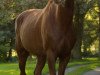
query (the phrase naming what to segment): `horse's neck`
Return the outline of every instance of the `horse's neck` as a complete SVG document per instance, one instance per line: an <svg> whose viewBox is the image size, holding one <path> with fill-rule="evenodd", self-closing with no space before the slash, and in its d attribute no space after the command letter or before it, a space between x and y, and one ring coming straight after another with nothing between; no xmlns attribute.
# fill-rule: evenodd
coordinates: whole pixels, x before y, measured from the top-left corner
<svg viewBox="0 0 100 75"><path fill-rule="evenodd" d="M53 0L49 0L45 8L44 7L44 11L51 13L52 11L56 11L56 4L54 4Z"/></svg>
<svg viewBox="0 0 100 75"><path fill-rule="evenodd" d="M51 0L49 0L49 1L45 8L44 9L44 16L45 14L48 18L49 16L49 19L52 19L52 17L55 22L56 18L56 14L57 8L57 4L56 4Z"/></svg>
<svg viewBox="0 0 100 75"><path fill-rule="evenodd" d="M73 24L73 4L72 6L66 5L66 7L63 7L59 5L58 8L57 13L57 17L59 24L60 28L65 32L68 32L68 30L72 30L73 26L72 22Z"/></svg>
<svg viewBox="0 0 100 75"><path fill-rule="evenodd" d="M73 2L67 1L66 0L66 5L67 6L63 7L60 5L58 5L53 2L51 1L53 0L49 0L49 1L46 7L47 12L50 12L48 13L52 15L50 16L54 16L54 18L58 21L58 25L61 26L59 27L63 29L64 27L66 31L66 28L68 28L72 26L73 12L73 7L74 9L73 5L74 7Z"/></svg>
<svg viewBox="0 0 100 75"><path fill-rule="evenodd" d="M65 24L69 22L70 21L72 21L73 17L73 8L71 7L63 7L59 5L58 7L57 14L58 19L61 23L65 23Z"/></svg>

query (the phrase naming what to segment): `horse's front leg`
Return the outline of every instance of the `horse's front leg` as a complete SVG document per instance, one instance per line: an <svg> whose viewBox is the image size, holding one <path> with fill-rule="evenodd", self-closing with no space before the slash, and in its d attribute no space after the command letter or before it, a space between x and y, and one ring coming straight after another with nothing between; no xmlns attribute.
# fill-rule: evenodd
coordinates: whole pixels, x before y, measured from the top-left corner
<svg viewBox="0 0 100 75"><path fill-rule="evenodd" d="M58 75L64 75L66 67L70 59L70 55L68 56L64 55L66 56L62 55L64 56L59 57L59 61L60 59L59 64Z"/></svg>
<svg viewBox="0 0 100 75"><path fill-rule="evenodd" d="M37 63L34 73L34 75L41 75L42 74L42 70L45 64L46 60L46 56L44 55L40 56L37 56Z"/></svg>
<svg viewBox="0 0 100 75"><path fill-rule="evenodd" d="M48 50L47 53L47 57L49 69L50 75L56 75L55 66L56 57L52 50Z"/></svg>

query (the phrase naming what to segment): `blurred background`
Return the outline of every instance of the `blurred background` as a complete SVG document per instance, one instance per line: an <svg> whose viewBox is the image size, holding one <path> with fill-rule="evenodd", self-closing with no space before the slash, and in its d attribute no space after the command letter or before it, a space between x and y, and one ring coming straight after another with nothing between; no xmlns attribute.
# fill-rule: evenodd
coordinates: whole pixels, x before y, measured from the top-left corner
<svg viewBox="0 0 100 75"><path fill-rule="evenodd" d="M99 0L75 0L75 6L74 19L74 23L77 36L77 41L75 46L72 52L72 58L76 59L80 59L88 57L100 57L100 2L97 1ZM5 61L3 62L9 61L13 61L14 57L15 57L16 60L15 43L15 33L14 28L15 24L14 24L16 16L19 14L23 11L28 9L37 8L42 8L46 5L47 1L48 0L0 0L0 62Z"/></svg>
<svg viewBox="0 0 100 75"><path fill-rule="evenodd" d="M75 7L73 20L76 32L77 37L77 41L72 51L71 59L74 60L81 60L91 58L99 59L100 57L100 1L98 0L75 0ZM15 20L18 15L19 14L23 11L28 9L39 8L39 9L45 7L46 4L48 0L0 0L0 63L12 63L12 62L16 63L17 61L17 55L15 49L15 33L14 29L15 23L14 25ZM35 59L32 55L31 57L30 55L29 60L35 60L36 58Z"/></svg>

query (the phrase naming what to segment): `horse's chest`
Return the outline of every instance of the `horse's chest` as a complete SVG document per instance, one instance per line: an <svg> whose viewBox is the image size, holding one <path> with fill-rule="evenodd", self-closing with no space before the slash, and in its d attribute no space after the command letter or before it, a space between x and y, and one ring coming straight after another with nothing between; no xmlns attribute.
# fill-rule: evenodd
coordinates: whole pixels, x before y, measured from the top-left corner
<svg viewBox="0 0 100 75"><path fill-rule="evenodd" d="M49 33L43 37L44 41L43 41L45 45L46 48L50 48L60 51L58 50L67 49L71 49L75 42L75 37L73 33L63 35L63 33L57 32L54 33L53 31L53 33Z"/></svg>

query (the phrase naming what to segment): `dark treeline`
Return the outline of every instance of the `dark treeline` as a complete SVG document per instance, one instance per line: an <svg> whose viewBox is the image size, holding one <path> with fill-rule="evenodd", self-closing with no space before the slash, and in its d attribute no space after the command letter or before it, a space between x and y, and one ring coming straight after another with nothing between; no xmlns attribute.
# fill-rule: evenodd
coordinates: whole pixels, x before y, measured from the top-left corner
<svg viewBox="0 0 100 75"><path fill-rule="evenodd" d="M99 0L75 0L75 7L74 20L75 30L76 28L77 41L74 48L72 52L72 58L77 59L82 59L82 57L100 57L100 4ZM16 16L23 11L28 9L37 8L43 8L46 4L48 0L1 0L0 3L0 62L5 61L13 61L13 57L15 60L16 56L15 57L13 51L15 48L15 41L14 43L15 37L14 24Z"/></svg>

